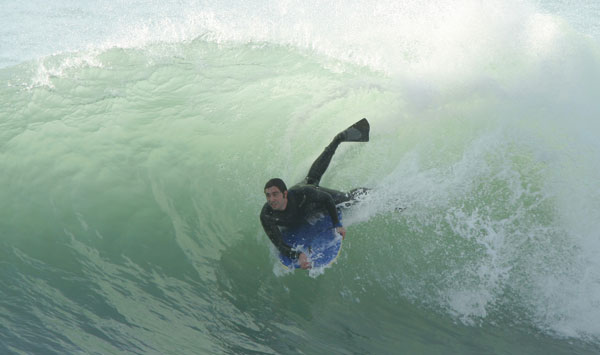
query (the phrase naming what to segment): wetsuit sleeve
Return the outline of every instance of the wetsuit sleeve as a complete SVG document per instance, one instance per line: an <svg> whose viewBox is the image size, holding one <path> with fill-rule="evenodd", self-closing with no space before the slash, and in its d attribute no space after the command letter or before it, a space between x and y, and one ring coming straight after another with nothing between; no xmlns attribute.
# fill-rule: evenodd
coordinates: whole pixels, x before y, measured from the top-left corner
<svg viewBox="0 0 600 355"><path fill-rule="evenodd" d="M307 188L307 196L310 200L318 203L322 205L328 212L331 218L334 227L341 227L342 225L339 220L335 203L331 195L323 191L310 187L312 188Z"/></svg>
<svg viewBox="0 0 600 355"><path fill-rule="evenodd" d="M275 246L281 254L287 256L292 259L298 259L300 252L295 251L288 245L284 243L282 235L277 225L269 221L266 215L264 207L261 212L260 217L261 223L265 232L271 241Z"/></svg>

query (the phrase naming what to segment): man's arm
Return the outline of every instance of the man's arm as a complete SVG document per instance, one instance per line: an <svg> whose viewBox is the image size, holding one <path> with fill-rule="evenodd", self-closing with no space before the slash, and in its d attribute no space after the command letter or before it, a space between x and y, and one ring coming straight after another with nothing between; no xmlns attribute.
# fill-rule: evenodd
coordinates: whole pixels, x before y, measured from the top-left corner
<svg viewBox="0 0 600 355"><path fill-rule="evenodd" d="M287 256L293 260L298 259L300 252L295 251L288 245L284 243L282 235L277 225L269 221L265 214L265 210L263 207L260 217L261 223L265 232L273 244L274 244L281 254Z"/></svg>
<svg viewBox="0 0 600 355"><path fill-rule="evenodd" d="M333 227L337 228L342 227L341 223L338 216L336 206L332 196L325 192L313 187L305 187L307 196L311 201L318 203L326 209L331 218L333 225Z"/></svg>

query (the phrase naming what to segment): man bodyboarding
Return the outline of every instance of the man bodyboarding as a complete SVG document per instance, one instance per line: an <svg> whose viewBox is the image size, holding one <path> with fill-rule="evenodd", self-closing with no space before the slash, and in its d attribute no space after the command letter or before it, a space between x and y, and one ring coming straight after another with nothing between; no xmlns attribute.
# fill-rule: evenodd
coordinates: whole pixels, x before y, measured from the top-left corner
<svg viewBox="0 0 600 355"><path fill-rule="evenodd" d="M313 163L305 179L288 190L286 184L279 178L270 179L263 188L267 200L262 209L260 215L261 223L266 233L281 254L298 261L302 269L309 269L311 265L305 253L297 250L285 243L281 232L281 228L295 228L306 223L306 219L320 212L325 212L331 219L332 227L345 238L346 231L339 219L336 206L342 204L351 204L356 201L357 196L365 192L365 188L358 188L346 193L331 189L320 187L319 183L329 164L339 144L343 142L368 142L370 126L367 120L364 118L338 134Z"/></svg>

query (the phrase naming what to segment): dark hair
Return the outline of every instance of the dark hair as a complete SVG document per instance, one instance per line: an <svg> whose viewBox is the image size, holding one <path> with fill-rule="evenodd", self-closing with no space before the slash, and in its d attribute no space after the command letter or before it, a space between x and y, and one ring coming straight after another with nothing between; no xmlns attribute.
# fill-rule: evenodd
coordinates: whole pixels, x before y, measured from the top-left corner
<svg viewBox="0 0 600 355"><path fill-rule="evenodd" d="M282 193L286 191L287 191L287 189L286 185L282 179L278 178L271 178L265 185L264 190L266 190L266 189L274 186L278 188Z"/></svg>

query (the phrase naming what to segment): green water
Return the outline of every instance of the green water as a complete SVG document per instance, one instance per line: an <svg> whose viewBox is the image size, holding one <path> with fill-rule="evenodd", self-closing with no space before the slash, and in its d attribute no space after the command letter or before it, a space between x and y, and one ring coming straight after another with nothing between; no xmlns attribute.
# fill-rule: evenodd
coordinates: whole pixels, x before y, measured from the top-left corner
<svg viewBox="0 0 600 355"><path fill-rule="evenodd" d="M335 50L269 40L224 40L209 33L183 41L152 41L141 46L113 46L59 53L0 69L0 254L0 353L14 354L492 354L594 354L600 352L598 244L600 149L596 139L600 61L596 44L559 21L535 15L530 35L553 44L531 56L529 41L492 46L480 37L467 37L489 54L468 60L452 52L433 52L418 43L415 51L394 58L404 65L395 67L390 58L340 56ZM277 175L291 184L303 179L311 163L337 132L365 116L371 121L371 142L340 146L321 185L345 191L359 185L374 188L366 201L344 213L348 233L336 265L321 272L285 272L258 221L265 181ZM540 37L540 28L558 31L555 37ZM459 34L454 43L469 42Z"/></svg>

